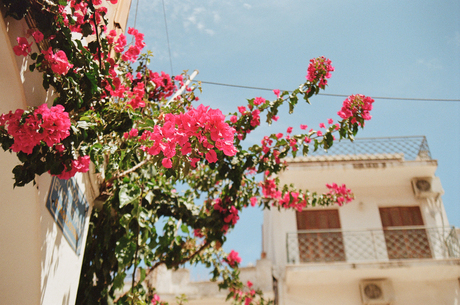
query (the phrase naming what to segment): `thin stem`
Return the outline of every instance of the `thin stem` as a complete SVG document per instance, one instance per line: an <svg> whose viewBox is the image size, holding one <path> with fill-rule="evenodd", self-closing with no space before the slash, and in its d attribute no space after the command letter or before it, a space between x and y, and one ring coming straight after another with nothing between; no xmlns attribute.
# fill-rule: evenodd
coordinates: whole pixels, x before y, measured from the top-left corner
<svg viewBox="0 0 460 305"><path fill-rule="evenodd" d="M107 182L112 182L115 180L125 176L133 172L144 165L149 161L150 161L151 157L149 154L145 159L130 169L127 170L119 174L118 174L107 180Z"/></svg>
<svg viewBox="0 0 460 305"><path fill-rule="evenodd" d="M136 243L136 247L134 259L134 263L133 264L134 268L132 276L132 283L131 292L133 296L132 301L132 305L134 305L134 288L137 283L135 285L135 277L137 266L137 261L139 246L139 237L140 229L139 224L137 230Z"/></svg>

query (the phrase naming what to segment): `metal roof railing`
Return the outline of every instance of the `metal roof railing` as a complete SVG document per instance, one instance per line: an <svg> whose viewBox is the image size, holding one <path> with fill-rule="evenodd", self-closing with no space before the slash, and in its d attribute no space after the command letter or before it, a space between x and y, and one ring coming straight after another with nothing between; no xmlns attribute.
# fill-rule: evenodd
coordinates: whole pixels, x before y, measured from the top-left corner
<svg viewBox="0 0 460 305"><path fill-rule="evenodd" d="M313 147L310 147L309 156L322 156L345 155L365 155L388 154L403 154L404 160L408 161L421 160L432 160L432 159L428 144L425 136L407 136L405 137L390 137L368 138L363 138L355 139L353 142L349 141L334 142L333 146L328 150L326 151L319 149L315 152L313 151Z"/></svg>

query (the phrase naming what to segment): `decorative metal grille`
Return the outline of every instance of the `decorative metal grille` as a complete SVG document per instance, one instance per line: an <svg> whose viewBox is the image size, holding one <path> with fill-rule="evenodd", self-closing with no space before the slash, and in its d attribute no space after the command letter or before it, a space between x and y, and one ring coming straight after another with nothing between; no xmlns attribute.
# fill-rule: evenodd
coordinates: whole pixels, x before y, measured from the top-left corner
<svg viewBox="0 0 460 305"><path fill-rule="evenodd" d="M313 147L310 147L309 156L338 155L364 155L387 154L403 154L405 160L413 161L414 160L431 160L431 155L426 138L425 136L413 136L409 137L396 137L374 138L366 138L356 139L352 142L348 141L334 142L333 146L327 151L322 150L320 149L315 152L313 151Z"/></svg>
<svg viewBox="0 0 460 305"><path fill-rule="evenodd" d="M460 258L460 244L459 239L454 228L446 227L431 227L416 226L412 227L396 227L383 230L378 229L355 231L345 231L338 229L301 231L294 233L287 233L287 253L288 263L336 262L342 261L353 262L372 262L411 259L431 259Z"/></svg>

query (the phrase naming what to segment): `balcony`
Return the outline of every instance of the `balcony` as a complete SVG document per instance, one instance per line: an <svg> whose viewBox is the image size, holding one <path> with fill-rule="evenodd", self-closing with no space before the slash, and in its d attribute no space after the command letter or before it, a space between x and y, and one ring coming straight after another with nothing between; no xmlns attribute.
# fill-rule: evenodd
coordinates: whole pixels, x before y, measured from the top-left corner
<svg viewBox="0 0 460 305"><path fill-rule="evenodd" d="M310 147L309 154L310 157L332 156L353 156L359 159L360 157L365 158L378 155L381 156L402 156L406 161L423 160L432 160L427 140L425 136L408 136L404 137L392 137L370 138L357 138L352 142L348 141L334 142L333 146L328 151L320 150L314 151L313 145Z"/></svg>
<svg viewBox="0 0 460 305"><path fill-rule="evenodd" d="M335 262L358 263L370 263L387 262L418 259L427 260L436 260L460 258L460 243L454 227L435 227L413 226L403 226L384 229L356 230L343 230L337 229L300 231L293 233L287 233L287 259L289 264L331 263Z"/></svg>

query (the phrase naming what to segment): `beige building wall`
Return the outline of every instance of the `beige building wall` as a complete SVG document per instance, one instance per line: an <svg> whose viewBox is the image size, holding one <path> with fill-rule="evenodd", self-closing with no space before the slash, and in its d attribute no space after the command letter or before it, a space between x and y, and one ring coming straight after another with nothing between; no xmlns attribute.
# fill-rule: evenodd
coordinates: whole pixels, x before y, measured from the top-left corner
<svg viewBox="0 0 460 305"><path fill-rule="evenodd" d="M36 179L37 185L30 184L24 187L13 188L13 178L12 169L18 164L17 155L0 150L0 295L2 304L75 304L76 295L79 279L91 209L87 212L80 256L71 247L45 205L52 177L46 173ZM30 63L28 58L14 55L13 48L16 43L16 37L25 36L28 28L25 20L18 21L12 18L3 18L3 13L0 17L0 90L0 114L29 106L38 106L44 103L52 104L52 91L46 92L42 86L42 77L40 73L27 70ZM119 0L119 5L109 7L110 18L117 23L120 31L125 29L131 0ZM77 174L76 179L80 188L90 205L97 194L97 186L90 175ZM38 52L37 46L33 44L33 51Z"/></svg>
<svg viewBox="0 0 460 305"><path fill-rule="evenodd" d="M386 250L379 210L380 207L402 206L419 206L425 227L445 227L449 225L440 195L435 198L415 198L411 180L418 177L431 177L441 196L443 192L435 173L437 166L436 160L426 160L404 161L403 156L385 156L377 157L359 158L347 156L337 157L313 157L288 160L290 168L279 176L282 184L294 184L296 188L320 192L327 192L326 183L346 184L355 194L355 200L341 207L310 207L306 209L338 209L343 237L343 243L347 261L308 263L299 262L297 236L290 240L291 246L288 255L287 246L287 234L297 232L296 212L283 210L279 212L275 209L264 211L263 249L273 264L273 275L279 282L280 305L295 304L364 304L361 297L360 282L367 279L388 279L393 287L392 302L384 302L378 304L408 305L425 304L460 304L460 258L452 258L444 251L432 251L432 259L389 260ZM367 234L371 231L381 241L384 252L380 256L369 261L360 261L360 251L365 251L366 244L358 245L353 232ZM449 229L439 229L439 235L449 233Z"/></svg>

